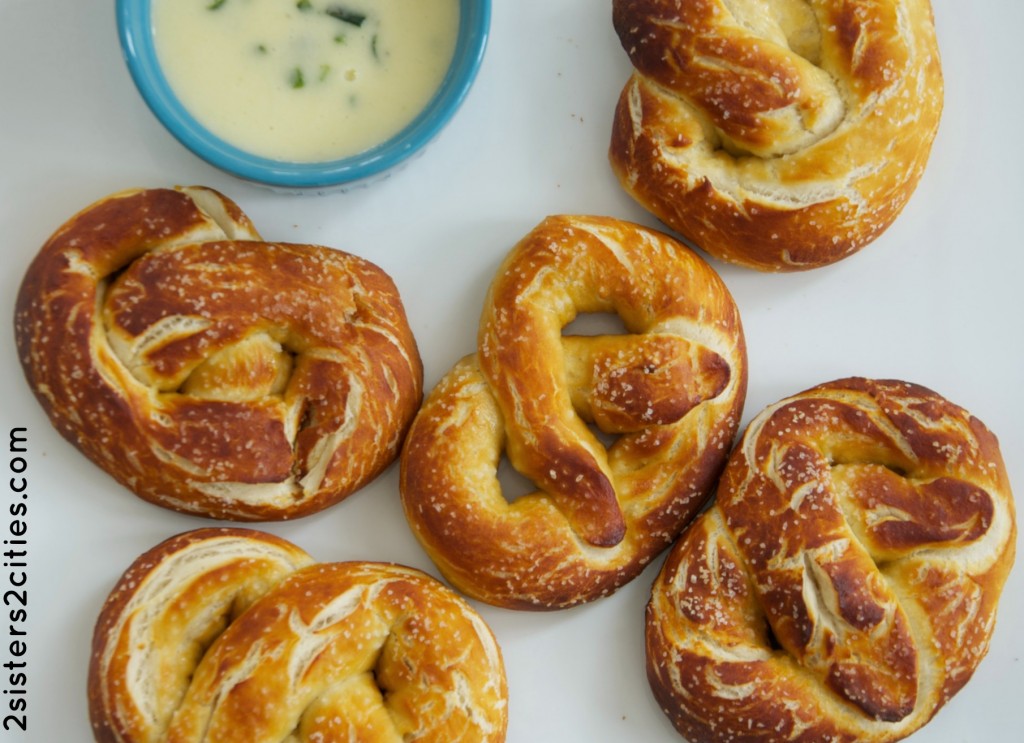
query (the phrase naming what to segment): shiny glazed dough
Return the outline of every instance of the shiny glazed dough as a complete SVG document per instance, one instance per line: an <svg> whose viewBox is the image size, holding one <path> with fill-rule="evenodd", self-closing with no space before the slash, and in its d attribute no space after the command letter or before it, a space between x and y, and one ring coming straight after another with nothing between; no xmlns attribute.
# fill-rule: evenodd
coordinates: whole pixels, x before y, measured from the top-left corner
<svg viewBox="0 0 1024 743"><path fill-rule="evenodd" d="M746 390L746 353L738 310L719 276L691 251L666 235L626 222L601 217L557 216L545 220L515 246L496 273L482 314L476 353L459 361L432 391L414 422L402 453L400 482L404 509L415 534L447 579L469 595L492 604L521 609L556 609L605 596L638 574L651 559L668 546L709 497L737 430ZM564 337L561 331L581 313L617 313L627 333ZM503 492L498 471L503 457L538 490L522 497Z"/></svg>
<svg viewBox="0 0 1024 743"><path fill-rule="evenodd" d="M160 544L136 560L110 594L96 624L88 684L91 721L96 741L127 743L314 743L318 741L393 742L412 739L438 743L503 741L507 724L507 688L501 653L487 625L467 603L437 581L416 570L391 564L359 562L317 564L298 547L271 535L241 528L206 529L181 534Z"/></svg>
<svg viewBox="0 0 1024 743"><path fill-rule="evenodd" d="M614 118L609 160L623 187L639 202L675 230L717 258L765 271L798 271L823 266L847 257L879 236L900 213L921 179L939 123L943 102L943 79L929 0L615 0L613 15L615 29L636 70L619 98Z"/></svg>
<svg viewBox="0 0 1024 743"><path fill-rule="evenodd" d="M422 364L396 286L381 269L356 256L323 247L263 242L239 207L209 188L131 190L103 199L72 218L47 242L27 271L16 302L16 339L26 378L56 428L82 452L142 498L171 509L234 521L294 518L323 509L362 487L393 461L422 394Z"/></svg>
<svg viewBox="0 0 1024 743"><path fill-rule="evenodd" d="M1016 533L1013 498L996 439L978 419L928 389L903 382L852 378L824 384L768 407L752 421L726 466L713 507L699 517L673 548L653 588L646 623L648 677L657 700L682 735L693 741L896 741L918 730L967 682L988 649L1001 590L1014 559Z"/></svg>

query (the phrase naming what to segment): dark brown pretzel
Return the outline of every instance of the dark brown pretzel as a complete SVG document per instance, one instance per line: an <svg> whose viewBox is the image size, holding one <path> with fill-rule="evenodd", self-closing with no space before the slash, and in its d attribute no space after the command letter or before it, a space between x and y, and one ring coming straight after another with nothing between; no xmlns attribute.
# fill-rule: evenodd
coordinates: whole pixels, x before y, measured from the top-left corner
<svg viewBox="0 0 1024 743"><path fill-rule="evenodd" d="M406 514L418 538L449 581L473 597L499 605L530 609L560 608L608 594L640 572L652 557L668 546L709 495L735 435L746 389L746 354L738 310L719 276L690 250L663 234L609 218L563 216L547 218L512 250L493 281L481 321L477 353L460 361L432 392L413 424L402 457L401 487ZM629 333L624 335L562 337L562 329L580 313L618 313ZM508 504L495 472L504 451L514 467L540 489ZM618 438L608 449L589 426Z"/></svg>
<svg viewBox="0 0 1024 743"><path fill-rule="evenodd" d="M765 271L794 271L818 267L846 257L879 236L902 210L922 175L939 122L943 99L943 81L929 0L774 0L767 2L744 0L615 0L613 26L636 69L617 105L610 149L610 161L625 190L668 225L716 257Z"/></svg>
<svg viewBox="0 0 1024 743"><path fill-rule="evenodd" d="M724 471L714 507L697 519L672 550L656 582L647 613L648 676L657 699L682 735L693 741L896 741L922 727L968 680L988 649L1000 593L1014 558L1016 531L1012 495L996 439L978 419L928 389L902 382L848 379L825 384L770 406L752 421Z"/></svg>
<svg viewBox="0 0 1024 743"><path fill-rule="evenodd" d="M20 357L29 383L56 428L86 455L142 498L169 508L219 518L243 520L294 518L330 506L368 482L393 460L422 395L422 367L397 289L383 270L358 257L324 247L263 242L239 207L209 188L130 190L107 198L79 213L54 234L28 269L17 300L16 333Z"/></svg>

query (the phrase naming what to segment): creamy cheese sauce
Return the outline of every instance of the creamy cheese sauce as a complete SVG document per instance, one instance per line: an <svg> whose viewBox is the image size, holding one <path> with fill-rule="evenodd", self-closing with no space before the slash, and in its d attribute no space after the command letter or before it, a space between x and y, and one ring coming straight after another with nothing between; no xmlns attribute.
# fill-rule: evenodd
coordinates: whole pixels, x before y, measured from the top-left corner
<svg viewBox="0 0 1024 743"><path fill-rule="evenodd" d="M152 0L153 26L158 59L169 83L184 107L213 134L248 152L279 161L311 162L335 159L362 152L400 132L424 108L438 88L450 64L459 28L459 0Z"/></svg>

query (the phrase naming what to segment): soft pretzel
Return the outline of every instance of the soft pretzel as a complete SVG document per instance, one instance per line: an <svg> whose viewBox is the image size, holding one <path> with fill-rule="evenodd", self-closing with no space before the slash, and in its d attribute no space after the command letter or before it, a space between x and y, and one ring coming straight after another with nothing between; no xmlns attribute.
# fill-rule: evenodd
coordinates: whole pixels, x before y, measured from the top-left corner
<svg viewBox="0 0 1024 743"><path fill-rule="evenodd" d="M922 727L969 679L988 649L1000 593L1014 558L1016 531L1012 495L996 438L978 419L928 389L907 383L854 378L827 383L770 406L752 421L724 471L714 506L699 517L674 546L654 586L647 612L647 670L654 695L681 734L691 741L896 741Z"/></svg>
<svg viewBox="0 0 1024 743"><path fill-rule="evenodd" d="M484 620L457 594L420 571L392 564L361 562L318 564L298 547L272 535L241 528L207 528L174 536L139 557L121 578L106 601L96 624L88 683L90 715L96 740L105 743L196 743L209 740L224 743L314 743L318 741L433 741L437 743L504 741L507 724L507 687L501 652Z"/></svg>
<svg viewBox="0 0 1024 743"><path fill-rule="evenodd" d="M614 0L613 25L635 69L617 104L610 147L610 163L626 191L674 230L717 258L765 271L792 271L816 268L844 258L878 237L900 213L922 176L939 123L943 101L943 83L930 2L918 0Z"/></svg>
<svg viewBox="0 0 1024 743"><path fill-rule="evenodd" d="M358 257L325 247L263 242L242 210L222 195L206 188L131 190L107 197L76 215L52 236L27 270L16 304L16 335L21 361L32 390L61 434L115 478L145 500L176 510L232 520L286 519L304 515L334 504L371 480L392 462L422 396L422 366L396 286L380 268Z"/></svg>
<svg viewBox="0 0 1024 743"><path fill-rule="evenodd" d="M555 609L598 598L628 581L673 540L709 496L736 433L746 390L746 353L738 311L723 281L695 254L664 234L606 217L557 216L546 219L516 245L497 272L483 310L476 353L461 360L435 387L415 420L403 450L400 481L403 504L414 533L447 579L466 594L495 605L524 609ZM562 329L580 313L618 313L628 333L624 335L562 336ZM503 492L497 471L504 452L512 466L540 490L514 500ZM604 435L616 438L607 449Z"/></svg>

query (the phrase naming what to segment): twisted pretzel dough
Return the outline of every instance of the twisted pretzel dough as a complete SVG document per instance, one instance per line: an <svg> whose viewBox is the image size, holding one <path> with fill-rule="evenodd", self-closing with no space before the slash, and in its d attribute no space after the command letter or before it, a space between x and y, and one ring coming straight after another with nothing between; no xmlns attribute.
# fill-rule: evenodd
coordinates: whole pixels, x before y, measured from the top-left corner
<svg viewBox="0 0 1024 743"><path fill-rule="evenodd" d="M458 362L431 393L413 424L403 450L400 482L405 513L418 539L446 577L465 593L492 604L523 609L554 609L598 598L628 581L673 540L709 496L736 433L746 389L746 353L738 311L721 279L698 257L675 240L639 226L607 218L562 216L545 219L511 251L493 281L481 320L477 353ZM563 336L560 331L580 313L618 313L629 335ZM508 502L497 475L503 451L516 470L537 485L540 491ZM618 438L608 450L590 427Z"/></svg>
<svg viewBox="0 0 1024 743"><path fill-rule="evenodd" d="M754 419L728 462L713 508L697 519L672 550L654 586L647 613L647 668L653 692L679 732L692 741L895 741L923 726L968 680L988 649L1000 593L1014 558L1016 531L1012 495L996 439L978 419L928 389L902 382L847 379L825 384L771 406Z"/></svg>
<svg viewBox="0 0 1024 743"><path fill-rule="evenodd" d="M200 741L267 743L424 740L438 743L503 741L507 724L507 687L501 653L488 627L464 600L420 571L390 564L357 562L317 564L299 548L279 538L248 529L209 529L174 536L137 559L113 589L97 621L88 681L90 712L95 738L102 743L196 743Z"/></svg>
<svg viewBox="0 0 1024 743"><path fill-rule="evenodd" d="M922 0L614 0L613 25L636 70L617 102L610 148L610 162L625 190L665 223L717 258L765 271L794 271L819 267L844 258L878 237L900 213L923 173L942 112L943 83L930 2Z"/></svg>
<svg viewBox="0 0 1024 743"><path fill-rule="evenodd" d="M210 189L190 188L126 191L97 202L67 222L40 251L23 280L16 306L16 339L29 384L60 434L137 495L164 507L219 518L251 520L294 518L328 507L367 483L392 462L422 396L422 366L396 287L381 269L358 257L319 246L264 243L236 204Z"/></svg>

